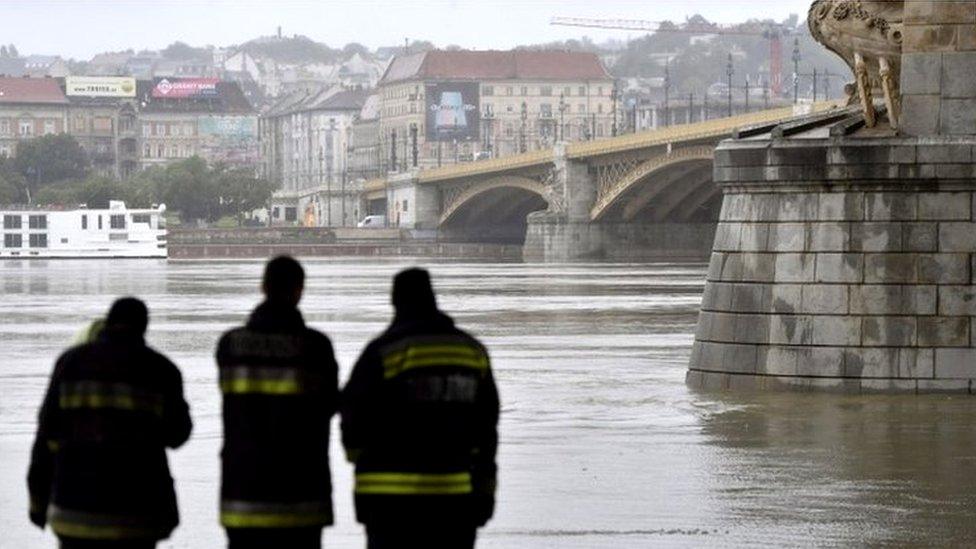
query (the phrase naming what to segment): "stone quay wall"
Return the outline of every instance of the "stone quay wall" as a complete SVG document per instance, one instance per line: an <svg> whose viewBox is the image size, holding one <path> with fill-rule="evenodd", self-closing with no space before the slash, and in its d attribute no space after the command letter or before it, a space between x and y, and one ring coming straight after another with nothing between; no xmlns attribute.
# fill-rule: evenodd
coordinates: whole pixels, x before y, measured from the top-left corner
<svg viewBox="0 0 976 549"><path fill-rule="evenodd" d="M724 199L715 238L687 380L691 387L721 390L777 390L858 392L973 392L976 369L976 138L932 138L739 140L725 142L716 153L715 181L723 187Z"/></svg>

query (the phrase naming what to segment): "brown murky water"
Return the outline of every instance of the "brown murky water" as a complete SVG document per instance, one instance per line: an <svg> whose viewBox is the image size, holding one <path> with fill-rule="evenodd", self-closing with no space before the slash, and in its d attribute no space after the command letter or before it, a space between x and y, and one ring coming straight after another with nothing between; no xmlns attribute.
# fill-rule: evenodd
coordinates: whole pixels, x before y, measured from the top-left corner
<svg viewBox="0 0 976 549"><path fill-rule="evenodd" d="M501 475L496 518L481 532L479 547L824 546L966 546L976 544L976 401L969 398L802 395L721 396L689 392L683 382L705 269L698 265L554 265L430 263L443 308L489 345L503 401L500 456ZM217 521L219 404L212 350L220 331L243 320L256 301L260 262L64 261L3 261L0 265L0 538L0 548L54 547L54 537L28 524L25 474L36 414L54 358L84 323L105 311L113 296L133 293L147 299L152 313L149 342L170 356L182 368L196 426L191 442L170 456L183 515L181 527L161 547L210 548L224 543ZM345 378L359 350L389 319L388 295L390 275L406 264L390 262L308 261L308 293L302 305L307 321L334 338ZM337 525L324 533L326 547L363 547L363 536L351 513L351 471L333 446Z"/></svg>

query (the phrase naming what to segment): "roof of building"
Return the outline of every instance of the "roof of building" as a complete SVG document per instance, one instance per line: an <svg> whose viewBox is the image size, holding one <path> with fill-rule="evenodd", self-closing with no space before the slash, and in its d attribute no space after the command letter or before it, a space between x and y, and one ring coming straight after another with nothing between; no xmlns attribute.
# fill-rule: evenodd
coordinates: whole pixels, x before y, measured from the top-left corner
<svg viewBox="0 0 976 549"><path fill-rule="evenodd" d="M369 92L363 89L347 89L337 86L311 91L305 90L298 90L282 97L265 112L262 116L269 117L314 110L329 111L353 111L358 113L366 102Z"/></svg>
<svg viewBox="0 0 976 549"><path fill-rule="evenodd" d="M54 104L67 104L68 102L57 80L53 78L0 77L0 103Z"/></svg>
<svg viewBox="0 0 976 549"><path fill-rule="evenodd" d="M396 57L389 66L379 84L386 84L398 81L411 80L597 80L611 78L598 56L592 53L549 50L475 51L468 50L452 51L435 50L415 54Z"/></svg>
<svg viewBox="0 0 976 549"><path fill-rule="evenodd" d="M0 76L20 77L25 74L25 62L24 58L18 57L16 58L0 58Z"/></svg>

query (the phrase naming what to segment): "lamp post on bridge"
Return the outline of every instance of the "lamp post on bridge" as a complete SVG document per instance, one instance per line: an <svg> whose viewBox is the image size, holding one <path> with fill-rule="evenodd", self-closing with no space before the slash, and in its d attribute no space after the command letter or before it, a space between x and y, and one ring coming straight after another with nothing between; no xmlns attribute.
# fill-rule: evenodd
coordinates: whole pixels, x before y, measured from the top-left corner
<svg viewBox="0 0 976 549"><path fill-rule="evenodd" d="M664 127L670 126L669 92L670 90L670 75L669 62L670 58L666 57L665 73L664 78Z"/></svg>
<svg viewBox="0 0 976 549"><path fill-rule="evenodd" d="M728 105L728 116L731 117L732 115L732 96L733 90L732 79L734 72L733 64L732 59L732 54L729 52L726 70L728 79L728 91L727 95Z"/></svg>
<svg viewBox="0 0 976 549"><path fill-rule="evenodd" d="M617 108L618 90L616 81L615 80L611 90L611 103L612 101L611 110L612 117L611 128L611 137L616 137L617 133Z"/></svg>
<svg viewBox="0 0 976 549"><path fill-rule="evenodd" d="M792 54L792 60L794 64L793 84L794 92L794 104L798 103L799 70L799 63L801 59L799 47L798 37L794 39L794 46Z"/></svg>
<svg viewBox="0 0 976 549"><path fill-rule="evenodd" d="M519 153L526 153L526 126L528 113L527 110L527 105L524 100L521 104L520 116L521 122L519 134Z"/></svg>
<svg viewBox="0 0 976 549"><path fill-rule="evenodd" d="M565 126L564 117L567 106L565 100L564 93L560 93L560 97L558 109L560 114L560 125L558 137L559 141L565 141Z"/></svg>

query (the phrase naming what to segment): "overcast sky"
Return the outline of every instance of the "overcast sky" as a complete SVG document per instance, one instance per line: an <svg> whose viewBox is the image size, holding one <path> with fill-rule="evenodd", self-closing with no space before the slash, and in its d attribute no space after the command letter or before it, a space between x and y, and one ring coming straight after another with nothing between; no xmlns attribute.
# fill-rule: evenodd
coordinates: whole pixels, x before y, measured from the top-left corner
<svg viewBox="0 0 976 549"><path fill-rule="evenodd" d="M588 36L598 41L613 37L624 39L639 33L549 26L549 18L557 15L679 21L697 12L716 22L738 22L750 18L786 19L793 12L804 18L811 0L372 0L0 0L0 42L16 44L21 53L57 54L84 60L99 52L135 48L158 49L178 40L194 45L233 45L261 35L271 35L280 24L285 35L301 34L336 47L355 40L370 47L402 44L404 38L429 40L440 46L452 44L479 49L506 49L517 45Z"/></svg>

